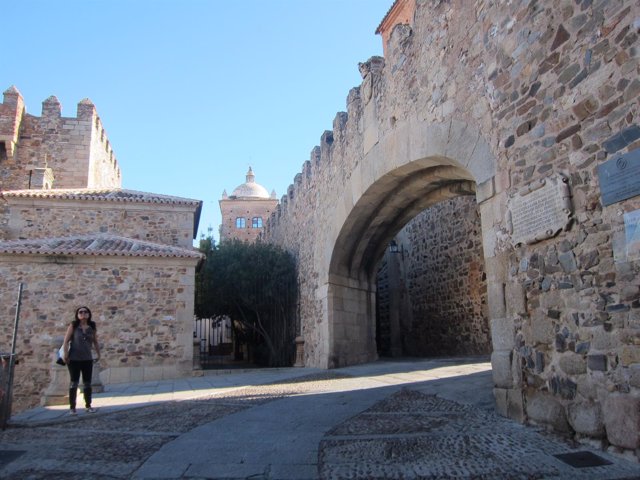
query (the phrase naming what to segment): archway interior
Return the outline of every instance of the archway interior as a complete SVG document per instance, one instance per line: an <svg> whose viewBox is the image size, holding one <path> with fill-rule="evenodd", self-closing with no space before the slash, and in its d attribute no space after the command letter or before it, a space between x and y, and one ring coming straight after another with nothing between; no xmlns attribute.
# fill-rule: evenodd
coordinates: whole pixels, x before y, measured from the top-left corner
<svg viewBox="0 0 640 480"><path fill-rule="evenodd" d="M341 311L331 317L343 322L361 322L363 315L376 318L366 321L367 328L376 330L374 334L367 334L368 341L375 337L375 345L368 345L369 356L426 356L489 353L491 343L486 312L486 294L479 217L477 221L476 238L480 240L480 250L473 269L462 269L463 278L450 282L478 291L457 293L461 295L459 311L473 309L476 317L486 315L483 319L462 318L466 313L451 314L451 304L457 300L447 297L449 305L423 306L425 295L420 295L419 288L428 288L429 281L421 282L411 269L415 258L411 258L412 251L418 255L432 255L430 251L419 252L408 245L402 229L413 220L433 208L462 197L474 204L470 207L475 213L475 184L469 172L449 163L425 166L425 162L413 162L388 173L381 178L364 193L352 210L340 234L333 253L330 273L357 282L361 291L368 290L368 306L357 315ZM391 332L386 340L385 348L381 348L380 299L377 294L381 266L387 266L387 279L401 285L404 290L387 297L389 315L386 325ZM401 251L401 256L390 254L389 244L393 241ZM412 305L417 293L422 305ZM452 238L452 243L465 242L465 238ZM455 262L459 265L462 255L456 255ZM439 293L430 291L431 298ZM448 222L448 218L440 218L441 222ZM432 348L435 343L444 348ZM402 265L398 265L398 259L402 259ZM485 311L478 313L480 307Z"/></svg>
<svg viewBox="0 0 640 480"><path fill-rule="evenodd" d="M405 165L390 172L382 177L366 190L351 211L337 239L330 264L330 273L367 282L375 281L376 268L389 243L400 229L422 211L443 200L463 195L475 195L475 184L470 174L460 167L445 164L441 165L422 167L422 162L416 161Z"/></svg>
<svg viewBox="0 0 640 480"><path fill-rule="evenodd" d="M475 198L467 195L444 200L422 212L397 233L378 266L375 294L376 314L376 343L378 356L395 357L401 356L420 357L449 356L488 354L491 350L491 339L488 320L487 293L480 219Z"/></svg>

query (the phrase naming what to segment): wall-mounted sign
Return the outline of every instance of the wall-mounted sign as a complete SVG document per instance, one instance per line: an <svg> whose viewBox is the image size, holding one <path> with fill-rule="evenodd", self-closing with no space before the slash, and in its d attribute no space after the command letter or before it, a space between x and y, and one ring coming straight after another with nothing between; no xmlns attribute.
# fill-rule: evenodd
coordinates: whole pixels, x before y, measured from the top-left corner
<svg viewBox="0 0 640 480"><path fill-rule="evenodd" d="M603 206L607 206L635 196L640 194L640 148L636 150L614 158L598 166L598 174L600 185L601 195Z"/></svg>
<svg viewBox="0 0 640 480"><path fill-rule="evenodd" d="M572 217L571 194L565 178L560 175L553 175L534 182L530 184L511 197L508 204L508 215L507 222L511 236L511 240L514 245L522 243L531 244L554 236L569 225Z"/></svg>

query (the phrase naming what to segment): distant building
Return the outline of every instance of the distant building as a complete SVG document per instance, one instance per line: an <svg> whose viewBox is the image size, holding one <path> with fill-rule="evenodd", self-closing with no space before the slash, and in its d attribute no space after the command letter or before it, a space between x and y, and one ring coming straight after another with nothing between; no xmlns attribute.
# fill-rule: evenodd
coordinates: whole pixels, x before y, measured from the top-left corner
<svg viewBox="0 0 640 480"><path fill-rule="evenodd" d="M263 230L266 222L278 204L275 189L270 195L263 186L255 182L255 176L250 166L246 176L246 182L235 188L230 196L224 190L222 198L219 202L222 216L222 223L220 227L220 242L236 239L253 243Z"/></svg>
<svg viewBox="0 0 640 480"><path fill-rule="evenodd" d="M376 30L375 33L381 35L383 40L383 48L384 56L387 57L387 47L394 27L400 24L412 26L414 22L414 18L416 6L416 0L395 0L393 4L385 16Z"/></svg>

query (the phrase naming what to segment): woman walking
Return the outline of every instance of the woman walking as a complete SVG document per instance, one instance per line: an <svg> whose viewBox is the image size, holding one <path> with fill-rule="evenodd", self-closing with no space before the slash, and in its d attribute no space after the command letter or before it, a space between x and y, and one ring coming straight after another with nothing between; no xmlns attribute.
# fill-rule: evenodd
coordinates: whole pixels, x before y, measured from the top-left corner
<svg viewBox="0 0 640 480"><path fill-rule="evenodd" d="M76 415L76 399L80 376L82 374L84 396L86 412L93 413L97 410L91 406L92 397L92 373L94 360L92 356L92 345L97 353L96 362L100 357L100 351L98 342L96 325L92 318L91 312L88 307L80 307L76 310L74 321L69 325L64 340L64 360L68 367L70 377L69 402L71 415Z"/></svg>

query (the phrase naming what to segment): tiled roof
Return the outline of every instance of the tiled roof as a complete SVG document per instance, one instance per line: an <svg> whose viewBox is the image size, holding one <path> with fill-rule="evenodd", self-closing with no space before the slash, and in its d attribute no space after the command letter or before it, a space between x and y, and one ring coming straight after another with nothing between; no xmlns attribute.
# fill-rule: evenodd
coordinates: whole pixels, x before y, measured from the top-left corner
<svg viewBox="0 0 640 480"><path fill-rule="evenodd" d="M381 21L375 32L375 34L379 34L382 26L394 8L399 2L399 0L394 0L393 4L391 6L388 10L384 17Z"/></svg>
<svg viewBox="0 0 640 480"><path fill-rule="evenodd" d="M142 241L113 235L95 234L64 237L35 239L0 241L0 253L12 254L63 255L96 256L125 256L148 257L203 258L202 254L196 250Z"/></svg>
<svg viewBox="0 0 640 480"><path fill-rule="evenodd" d="M202 202L199 200L189 199L185 198L131 190L114 188L108 189L85 189L61 189L39 190L10 190L0 192L0 194L6 198L16 197L19 198L44 198L78 200L89 200L115 202L128 202L164 204L178 204L200 206Z"/></svg>

